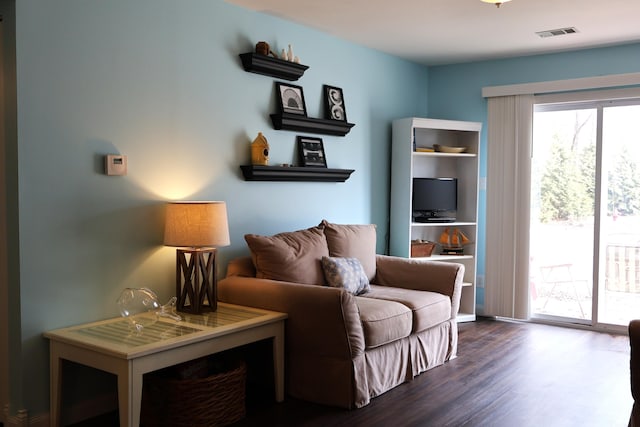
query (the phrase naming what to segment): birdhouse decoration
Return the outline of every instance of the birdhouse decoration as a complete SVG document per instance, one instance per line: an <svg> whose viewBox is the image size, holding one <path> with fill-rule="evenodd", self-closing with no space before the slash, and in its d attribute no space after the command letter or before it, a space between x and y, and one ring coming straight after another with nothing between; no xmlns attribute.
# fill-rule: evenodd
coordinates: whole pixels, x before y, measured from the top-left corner
<svg viewBox="0 0 640 427"><path fill-rule="evenodd" d="M254 140L251 145L251 161L253 165L268 165L269 157L269 145L267 140L261 132L259 132L257 137Z"/></svg>

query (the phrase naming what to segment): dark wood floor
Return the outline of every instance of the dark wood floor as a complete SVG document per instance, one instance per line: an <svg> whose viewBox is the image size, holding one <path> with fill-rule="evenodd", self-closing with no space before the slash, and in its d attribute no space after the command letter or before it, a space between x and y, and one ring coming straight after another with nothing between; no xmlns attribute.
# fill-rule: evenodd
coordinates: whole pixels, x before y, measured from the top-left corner
<svg viewBox="0 0 640 427"><path fill-rule="evenodd" d="M303 426L307 427L342 426L435 426L470 427L583 426L605 427L626 426L632 403L629 385L629 346L627 337L537 324L484 320L460 325L459 357L414 379L376 398L367 407L350 411L312 404L289 398L281 404L254 405L248 409L247 418L233 426ZM80 424L76 427L117 426L117 418L112 415Z"/></svg>

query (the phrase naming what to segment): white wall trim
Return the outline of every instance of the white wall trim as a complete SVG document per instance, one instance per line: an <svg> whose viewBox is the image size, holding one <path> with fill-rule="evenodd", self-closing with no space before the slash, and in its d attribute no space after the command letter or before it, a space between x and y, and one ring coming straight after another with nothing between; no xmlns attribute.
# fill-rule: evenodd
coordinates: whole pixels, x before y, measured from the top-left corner
<svg viewBox="0 0 640 427"><path fill-rule="evenodd" d="M573 79L539 82L497 86L490 86L482 88L482 96L486 98L490 97L507 96L530 94L539 94L593 89L640 85L640 73L629 73L627 74L622 74L581 78Z"/></svg>

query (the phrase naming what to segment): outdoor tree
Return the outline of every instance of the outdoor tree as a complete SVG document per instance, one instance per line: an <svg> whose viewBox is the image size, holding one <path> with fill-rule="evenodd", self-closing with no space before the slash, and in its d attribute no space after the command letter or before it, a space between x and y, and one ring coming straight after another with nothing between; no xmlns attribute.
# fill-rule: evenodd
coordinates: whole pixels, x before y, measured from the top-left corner
<svg viewBox="0 0 640 427"><path fill-rule="evenodd" d="M553 154L546 164L541 178L541 201L540 220L543 222L577 220L586 216L592 216L594 211L595 179L595 145L591 143L579 144L578 134L584 127L589 118L582 122L576 121L573 135L568 139L556 134L550 150Z"/></svg>
<svg viewBox="0 0 640 427"><path fill-rule="evenodd" d="M615 165L608 173L608 212L612 214L623 215L636 215L640 213L640 172L637 161L630 154L627 148L623 147L621 151L617 154Z"/></svg>
<svg viewBox="0 0 640 427"><path fill-rule="evenodd" d="M569 137L556 134L550 150L553 154L545 165L541 181L541 197L540 220L544 222L577 220L594 215L595 204L596 164L596 146L591 141L582 143L575 133ZM615 161L608 171L606 184L608 213L623 216L640 214L640 164L625 146L615 156ZM584 124L576 122L575 131L579 133Z"/></svg>

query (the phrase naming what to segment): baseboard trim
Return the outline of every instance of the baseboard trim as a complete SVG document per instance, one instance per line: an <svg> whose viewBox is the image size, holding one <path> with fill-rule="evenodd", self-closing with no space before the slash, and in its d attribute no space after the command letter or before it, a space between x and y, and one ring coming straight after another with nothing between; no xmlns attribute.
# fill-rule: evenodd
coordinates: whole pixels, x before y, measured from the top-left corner
<svg viewBox="0 0 640 427"><path fill-rule="evenodd" d="M10 415L10 408L8 404L3 408L2 415L2 420L5 426L6 427L29 427L28 423L29 419L28 414L26 410L20 410L14 415Z"/></svg>
<svg viewBox="0 0 640 427"><path fill-rule="evenodd" d="M78 403L69 407L63 409L63 425L78 423L82 421L118 410L118 398L117 393L108 393ZM50 426L50 413L46 413L30 416L26 410L19 410L17 414L13 415L9 415L9 408L7 404L3 411L3 416L0 421L4 421L4 427L46 427Z"/></svg>
<svg viewBox="0 0 640 427"><path fill-rule="evenodd" d="M48 427L50 419L49 414L42 414L37 416L29 417L27 411L22 410L18 412L18 414L11 416L7 415L4 420L4 427Z"/></svg>

